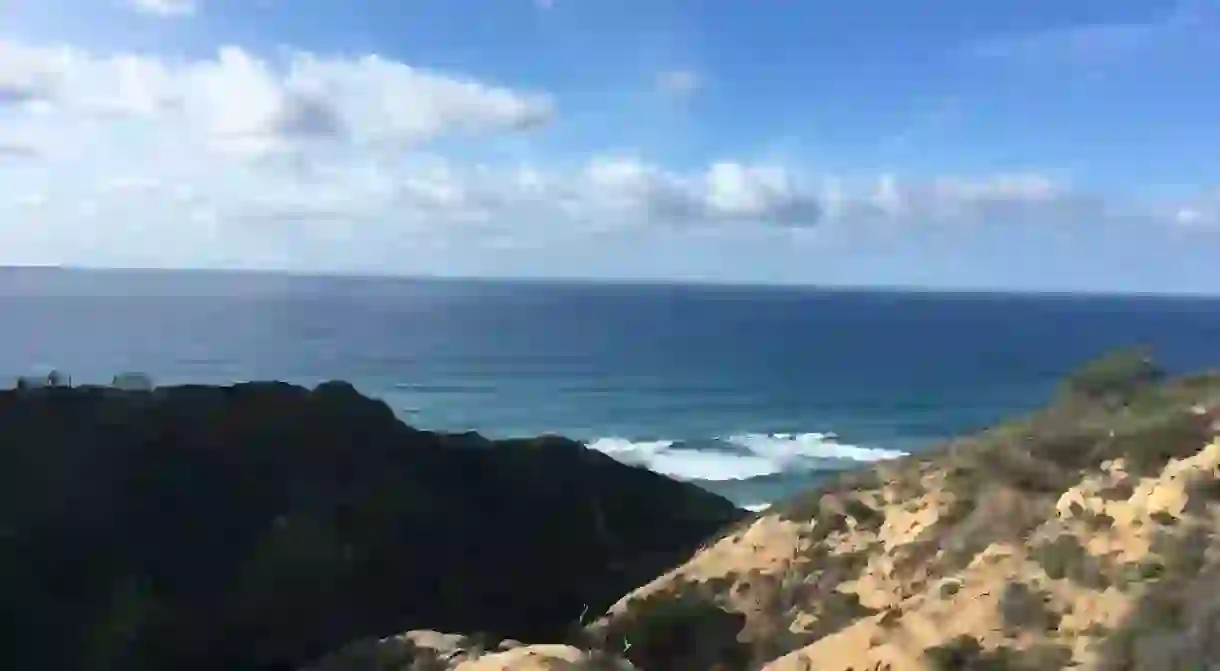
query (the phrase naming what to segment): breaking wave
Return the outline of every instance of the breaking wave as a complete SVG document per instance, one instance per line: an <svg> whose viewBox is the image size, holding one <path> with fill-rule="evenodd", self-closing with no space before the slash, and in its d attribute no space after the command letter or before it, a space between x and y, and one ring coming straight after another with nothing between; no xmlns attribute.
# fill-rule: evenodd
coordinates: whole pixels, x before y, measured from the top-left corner
<svg viewBox="0 0 1220 671"><path fill-rule="evenodd" d="M862 447L843 443L832 433L768 434L743 434L703 441L682 441L666 440L636 441L614 437L599 438L588 443L588 447L602 452L624 463L643 466L661 474L684 480L700 480L717 482L741 480L777 474L846 469L860 464L881 461L906 456L902 451Z"/></svg>

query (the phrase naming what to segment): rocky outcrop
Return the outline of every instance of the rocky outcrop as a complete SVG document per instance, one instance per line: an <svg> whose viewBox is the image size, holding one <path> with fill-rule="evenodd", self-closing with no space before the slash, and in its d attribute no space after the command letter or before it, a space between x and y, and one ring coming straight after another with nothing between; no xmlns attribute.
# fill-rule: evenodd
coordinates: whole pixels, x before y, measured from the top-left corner
<svg viewBox="0 0 1220 671"><path fill-rule="evenodd" d="M583 612L600 613L623 593L686 560L711 533L744 514L723 498L638 468L629 467L560 437L493 442L472 434L441 434L415 430L399 422L384 403L362 397L350 385L330 382L312 390L275 382L220 387L188 386L130 391L102 388L44 388L0 392L0 620L0 648L14 669L297 669L353 641L427 629L538 643L564 640ZM562 660L576 653L547 647L539 652Z"/></svg>
<svg viewBox="0 0 1220 671"><path fill-rule="evenodd" d="M1186 378L1134 394L1118 405L1107 399L1064 398L1050 408L932 452L850 474L729 528L685 563L629 592L584 632L587 647L620 653L641 669L702 669L786 671L930 671L954 669L1134 669L1152 671L1220 668L1220 646L1220 375Z"/></svg>

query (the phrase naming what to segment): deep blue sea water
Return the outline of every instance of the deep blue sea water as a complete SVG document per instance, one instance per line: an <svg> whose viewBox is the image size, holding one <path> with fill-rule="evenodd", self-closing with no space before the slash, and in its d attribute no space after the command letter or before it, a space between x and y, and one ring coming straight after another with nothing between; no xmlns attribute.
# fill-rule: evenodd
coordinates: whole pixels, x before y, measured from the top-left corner
<svg viewBox="0 0 1220 671"><path fill-rule="evenodd" d="M424 428L479 431L495 437L558 433L581 439L619 458L700 483L744 503L765 503L825 472L911 450L1040 405L1063 374L1083 361L1120 345L1147 344L1171 369L1184 370L1220 364L1220 299L1033 296L697 286L302 277L228 273L0 269L0 375L9 377L57 368L82 381L106 382L117 371L145 371L162 383L279 379L312 385L327 379L348 379L364 392L384 399L408 422Z"/></svg>

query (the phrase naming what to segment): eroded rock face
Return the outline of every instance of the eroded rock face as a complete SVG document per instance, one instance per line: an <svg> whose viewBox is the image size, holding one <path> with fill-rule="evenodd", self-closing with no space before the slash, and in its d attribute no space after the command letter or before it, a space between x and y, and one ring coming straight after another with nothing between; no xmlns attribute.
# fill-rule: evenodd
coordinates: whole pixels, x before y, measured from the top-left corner
<svg viewBox="0 0 1220 671"><path fill-rule="evenodd" d="M0 649L15 668L231 670L298 668L353 641L425 628L534 642L561 641L585 608L599 613L622 594L688 558L702 539L743 514L723 498L628 465L562 438L504 441L418 431L401 424L386 404L363 397L345 383L327 383L313 390L280 383L252 383L226 387L184 386L129 393L106 388L46 389L35 395L0 391L0 578L6 591L0 606Z"/></svg>

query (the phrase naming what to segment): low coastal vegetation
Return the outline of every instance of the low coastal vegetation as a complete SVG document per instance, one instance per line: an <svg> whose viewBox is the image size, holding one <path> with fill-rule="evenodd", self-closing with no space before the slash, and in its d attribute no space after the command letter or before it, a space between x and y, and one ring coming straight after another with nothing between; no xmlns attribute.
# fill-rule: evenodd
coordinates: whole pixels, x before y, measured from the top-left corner
<svg viewBox="0 0 1220 671"><path fill-rule="evenodd" d="M1220 373L1170 377L1142 350L1124 350L1090 363L1064 380L1048 407L926 451L850 473L749 516L717 498L555 438L501 443L415 431L396 422L387 408L339 384L311 391L285 386L181 389L135 411L60 389L54 406L0 396L6 466L5 575L19 576L6 622L11 648L80 668L283 668L317 671L491 671L502 669L790 671L1020 669L1166 670L1207 668L1220 654ZM108 437L87 449L77 445L92 430Z"/></svg>

